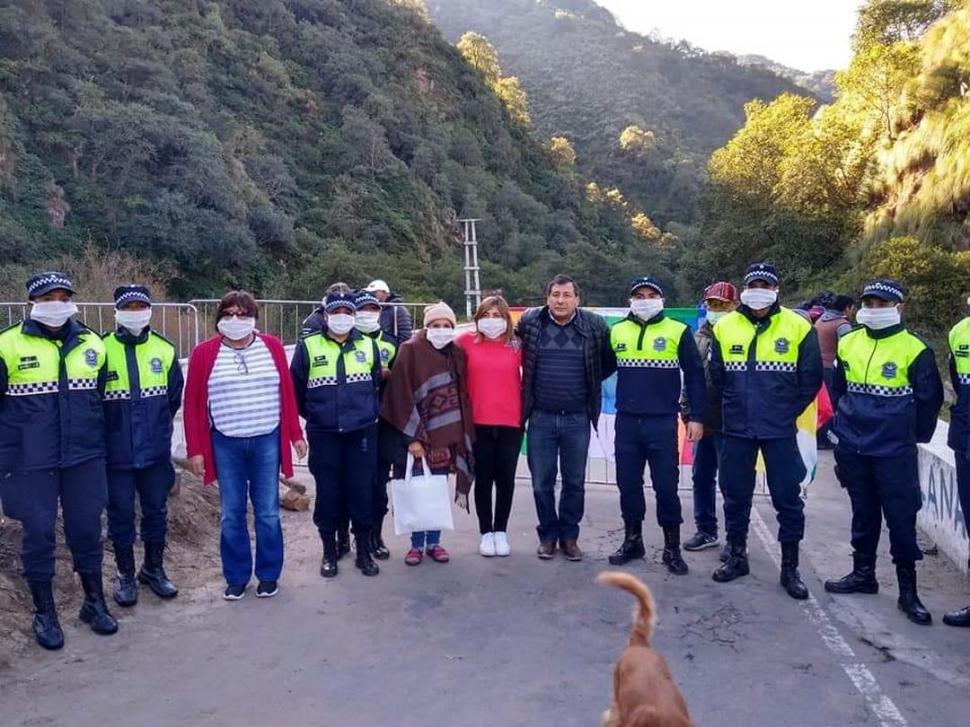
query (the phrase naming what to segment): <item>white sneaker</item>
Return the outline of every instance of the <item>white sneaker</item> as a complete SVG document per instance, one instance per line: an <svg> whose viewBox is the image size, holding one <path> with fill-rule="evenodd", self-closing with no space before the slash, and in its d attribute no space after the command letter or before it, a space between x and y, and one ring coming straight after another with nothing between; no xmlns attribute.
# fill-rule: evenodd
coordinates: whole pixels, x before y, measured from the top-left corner
<svg viewBox="0 0 970 727"><path fill-rule="evenodd" d="M509 556L511 552L506 532L494 532L494 543L495 553L497 556L504 557Z"/></svg>
<svg viewBox="0 0 970 727"><path fill-rule="evenodd" d="M479 549L479 553L483 556L488 557L492 557L496 555L496 546L493 533L487 533L482 535Z"/></svg>

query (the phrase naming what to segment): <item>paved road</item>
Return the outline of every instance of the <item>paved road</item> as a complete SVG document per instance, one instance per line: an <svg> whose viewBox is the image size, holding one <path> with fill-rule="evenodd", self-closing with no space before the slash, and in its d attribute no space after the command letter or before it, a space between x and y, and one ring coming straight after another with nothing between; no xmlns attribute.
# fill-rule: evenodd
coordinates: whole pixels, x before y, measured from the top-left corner
<svg viewBox="0 0 970 727"><path fill-rule="evenodd" d="M475 554L477 535L472 517L458 517L458 531L445 537L454 562L406 568L401 560L404 538L390 538L394 556L377 579L365 579L348 566L334 582L318 577L318 549L307 514L286 513L288 559L282 591L276 599L223 603L218 582L163 606L146 595L136 610L124 612L119 636L97 637L67 618L68 647L58 655L32 651L0 674L0 720L4 725L225 724L507 727L521 725L596 725L610 693L612 663L626 641L631 607L628 595L592 584L617 537L615 492L591 487L583 539L589 558L580 564L538 561L533 555L533 507L526 487L517 491L512 531L513 557L487 560ZM661 540L655 526L648 527L649 558L634 568L653 588L662 613L655 645L666 654L698 725L792 726L907 725L967 725L970 712L970 633L938 625L926 629L908 623L895 608L895 590L886 557L881 565L882 594L834 599L822 591L820 579L842 573L848 563L847 504L823 461L822 477L809 498L809 539L803 572L816 599L799 605L779 589L770 504L761 500L751 540L752 576L724 586L711 581L716 551L688 555L691 573L685 577L667 576L659 562ZM970 598L962 578L940 558L930 558L921 571L927 603L935 615Z"/></svg>

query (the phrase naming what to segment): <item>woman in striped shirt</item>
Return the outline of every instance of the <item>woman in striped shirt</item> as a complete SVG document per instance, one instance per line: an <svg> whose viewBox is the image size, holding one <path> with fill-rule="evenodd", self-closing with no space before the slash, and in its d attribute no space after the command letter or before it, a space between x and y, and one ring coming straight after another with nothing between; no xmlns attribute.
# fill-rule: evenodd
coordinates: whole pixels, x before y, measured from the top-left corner
<svg viewBox="0 0 970 727"><path fill-rule="evenodd" d="M301 459L306 455L307 445L300 427L294 393L282 342L255 330L258 311L253 295L244 291L231 291L221 299L216 316L218 334L199 345L190 356L186 387L185 430L190 469L208 485L219 479L221 509L221 554L226 585L225 600L241 600L254 571L246 516L247 498L253 503L256 540L255 573L258 583L256 597L275 596L283 563L283 537L279 514L279 473L293 477L291 444Z"/></svg>

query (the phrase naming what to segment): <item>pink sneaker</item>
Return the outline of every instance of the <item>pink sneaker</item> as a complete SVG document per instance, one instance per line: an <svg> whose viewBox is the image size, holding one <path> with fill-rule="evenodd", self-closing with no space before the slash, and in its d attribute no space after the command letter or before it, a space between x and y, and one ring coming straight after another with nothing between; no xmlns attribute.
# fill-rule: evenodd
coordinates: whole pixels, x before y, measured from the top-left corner
<svg viewBox="0 0 970 727"><path fill-rule="evenodd" d="M426 550L429 557L436 562L441 563L447 563L450 559L449 552L438 544L435 544Z"/></svg>
<svg viewBox="0 0 970 727"><path fill-rule="evenodd" d="M407 565L412 566L419 565L423 559L423 554L421 550L416 548L411 548L407 553L404 560Z"/></svg>

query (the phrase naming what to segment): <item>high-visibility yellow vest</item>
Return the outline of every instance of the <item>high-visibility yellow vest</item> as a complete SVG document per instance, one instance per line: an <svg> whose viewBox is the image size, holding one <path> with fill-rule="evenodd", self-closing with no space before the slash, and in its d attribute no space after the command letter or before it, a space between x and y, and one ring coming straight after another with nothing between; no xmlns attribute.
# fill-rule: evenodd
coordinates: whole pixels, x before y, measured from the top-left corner
<svg viewBox="0 0 970 727"><path fill-rule="evenodd" d="M147 398L157 396L167 396L167 384L171 368L175 363L175 348L171 342L153 332L149 332L147 339L133 347L135 354L139 384L139 398ZM125 345L114 332L105 336L104 341L107 358L107 373L104 400L124 400L133 398L132 383L130 379Z"/></svg>
<svg viewBox="0 0 970 727"><path fill-rule="evenodd" d="M742 313L735 311L722 318L714 325L714 334L727 372L744 372L753 364L755 372L797 372L799 348L802 342L813 330L810 322L800 315L786 308L782 308L778 313L770 317L768 327L759 334L755 324ZM752 357L752 345L757 341Z"/></svg>
<svg viewBox="0 0 970 727"><path fill-rule="evenodd" d="M628 319L615 324L610 330L610 342L620 368L630 367L672 369L679 368L679 345L687 324L666 317L658 322L647 325Z"/></svg>

